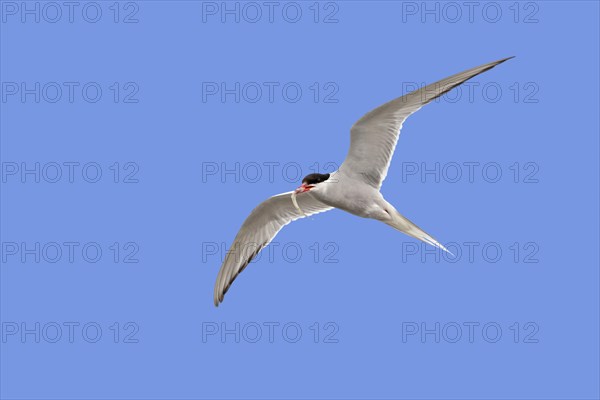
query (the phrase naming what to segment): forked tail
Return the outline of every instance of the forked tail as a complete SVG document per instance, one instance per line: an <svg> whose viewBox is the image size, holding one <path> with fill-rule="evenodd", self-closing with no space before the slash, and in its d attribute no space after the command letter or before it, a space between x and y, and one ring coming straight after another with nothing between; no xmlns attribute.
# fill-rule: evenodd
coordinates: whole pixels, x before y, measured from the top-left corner
<svg viewBox="0 0 600 400"><path fill-rule="evenodd" d="M420 228L409 220L403 216L394 208L388 212L391 216L391 220L385 221L384 222L389 225L398 230L412 237L420 240L435 247L437 247L445 251L454 256L453 254L431 236L425 232Z"/></svg>

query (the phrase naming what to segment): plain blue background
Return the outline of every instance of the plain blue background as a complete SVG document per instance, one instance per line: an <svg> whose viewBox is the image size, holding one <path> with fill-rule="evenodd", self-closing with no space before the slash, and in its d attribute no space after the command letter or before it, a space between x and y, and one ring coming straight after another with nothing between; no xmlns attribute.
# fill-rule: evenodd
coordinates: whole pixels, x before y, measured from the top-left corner
<svg viewBox="0 0 600 400"><path fill-rule="evenodd" d="M100 2L104 14L98 23L85 22L77 8L74 22L38 23L3 14L1 33L1 82L98 82L104 90L101 101L49 102L11 96L1 103L1 158L3 163L98 162L104 175L100 182L21 182L12 175L1 186L2 243L98 242L104 255L98 263L62 260L52 263L6 255L1 270L1 318L3 327L67 322L96 323L104 330L100 341L88 344L79 333L70 344L65 330L57 343L11 334L1 344L1 397L6 398L599 398L598 149L598 2L557 2L519 3L516 23L514 2L499 2L503 15L495 24L482 17L480 3L471 22L465 14L454 24L442 17L403 14L402 2L339 2L334 23L313 23L313 2L301 3L303 14L299 23L288 23L276 11L274 22L236 23L210 15L203 23L201 2L138 1L137 23L113 23L112 2ZM495 82L504 90L499 102L486 101L477 89L474 100L444 101L429 105L406 122L382 193L393 205L442 242L498 243L504 255L494 264L477 253L473 262L463 258L455 262L401 255L405 245L414 241L387 226L334 211L287 226L275 240L282 244L293 243L304 251L298 262L288 262L279 251L252 264L237 280L220 308L212 305L213 284L220 265L220 256L203 254L207 243L230 243L250 210L268 196L295 188L276 168L274 181L210 177L203 180L203 166L274 162L300 164L306 175L313 163L341 162L346 154L351 124L370 109L403 93L403 82L431 82L471 67L514 54L518 57L475 79L482 84ZM502 166L503 179L494 185L478 177L473 183L402 179L403 163L495 162ZM277 95L274 101L202 100L202 82L272 82L296 82L303 88L303 99L293 104ZM298 343L288 343L279 330L270 344L266 328L257 344L233 335L203 337L203 327L263 326L266 322L298 324L304 333ZM472 344L465 329L458 343L413 335L403 341L402 330L409 324L480 323ZM112 183L110 164L136 162L138 183ZM138 103L113 103L110 84L136 82ZM113 263L109 245L136 242L138 263ZM535 162L537 183L513 183L510 164ZM137 343L114 343L110 325L135 323ZM314 102L309 85L335 83L337 103ZM537 245L536 263L515 262L509 246ZM490 321L504 330L496 344L482 339L481 327ZM509 86L536 87L535 102L524 101L526 90L515 100ZM323 343L328 321L337 327L336 343ZM324 262L327 243L334 242L336 264ZM526 323L536 325L535 343L525 343ZM521 337L515 343L510 326L519 322ZM310 326L318 322L321 336L315 344ZM320 20L335 7L320 3ZM122 2L120 20L134 9ZM316 263L310 248L315 242L321 250Z"/></svg>

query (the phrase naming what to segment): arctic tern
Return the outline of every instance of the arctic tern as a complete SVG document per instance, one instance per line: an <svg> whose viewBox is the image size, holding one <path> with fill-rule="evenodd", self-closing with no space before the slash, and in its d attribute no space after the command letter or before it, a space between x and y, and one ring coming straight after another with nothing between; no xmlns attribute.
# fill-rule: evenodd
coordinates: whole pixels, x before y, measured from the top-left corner
<svg viewBox="0 0 600 400"><path fill-rule="evenodd" d="M390 101L367 113L352 126L350 148L344 161L338 170L330 174L313 173L303 178L301 186L294 191L279 194L269 198L257 206L245 220L225 258L217 277L214 292L214 304L218 307L234 280L263 248L268 245L284 226L298 219L337 208L358 216L378 220L412 237L444 250L449 251L432 237L402 215L381 195L380 189L387 174L403 122L412 114L428 103L466 81L513 57L509 57L464 71Z"/></svg>

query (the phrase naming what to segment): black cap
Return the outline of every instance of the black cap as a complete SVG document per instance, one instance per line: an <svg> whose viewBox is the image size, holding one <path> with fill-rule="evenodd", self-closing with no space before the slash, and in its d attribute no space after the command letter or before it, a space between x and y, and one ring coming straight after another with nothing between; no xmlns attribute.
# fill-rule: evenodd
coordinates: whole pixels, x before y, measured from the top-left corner
<svg viewBox="0 0 600 400"><path fill-rule="evenodd" d="M326 174L314 173L308 175L303 178L302 183L305 184L313 185L327 180L330 176L329 172Z"/></svg>

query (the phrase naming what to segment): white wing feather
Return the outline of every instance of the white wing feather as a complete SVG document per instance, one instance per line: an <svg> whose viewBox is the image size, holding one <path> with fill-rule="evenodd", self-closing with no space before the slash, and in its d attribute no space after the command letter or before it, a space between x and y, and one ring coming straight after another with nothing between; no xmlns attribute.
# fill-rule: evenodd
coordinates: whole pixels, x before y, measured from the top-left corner
<svg viewBox="0 0 600 400"><path fill-rule="evenodd" d="M364 181L379 190L386 176L398 139L403 122L412 114L428 103L469 79L513 57L509 57L464 71L427 86L391 101L367 113L354 124L351 129L351 145L346 158L340 168L340 172Z"/></svg>
<svg viewBox="0 0 600 400"><path fill-rule="evenodd" d="M214 302L217 307L223 300L224 296L232 283L248 264L263 248L269 244L276 235L283 227L291 222L304 217L327 211L333 208L314 198L310 192L298 194L295 200L298 204L294 204L292 197L293 192L287 192L272 197L259 204L245 220L225 258L217 277L214 290Z"/></svg>

